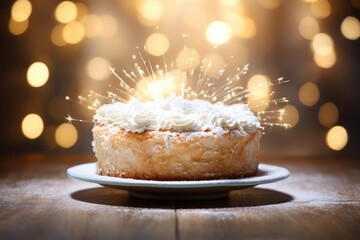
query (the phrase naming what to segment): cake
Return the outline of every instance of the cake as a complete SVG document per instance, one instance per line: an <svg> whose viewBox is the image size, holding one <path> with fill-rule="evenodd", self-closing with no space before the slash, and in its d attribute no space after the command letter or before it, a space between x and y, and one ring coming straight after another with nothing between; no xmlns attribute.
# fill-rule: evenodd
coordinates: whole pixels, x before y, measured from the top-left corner
<svg viewBox="0 0 360 240"><path fill-rule="evenodd" d="M197 180L230 179L252 176L257 173L258 165L257 158L260 146L261 130L260 122L246 104L225 105L221 103L214 104L201 100L188 100L177 97L167 98L144 102L134 99L126 103L117 102L103 105L98 108L94 116L93 139L93 149L97 159L96 168L97 174L115 177L151 180Z"/></svg>

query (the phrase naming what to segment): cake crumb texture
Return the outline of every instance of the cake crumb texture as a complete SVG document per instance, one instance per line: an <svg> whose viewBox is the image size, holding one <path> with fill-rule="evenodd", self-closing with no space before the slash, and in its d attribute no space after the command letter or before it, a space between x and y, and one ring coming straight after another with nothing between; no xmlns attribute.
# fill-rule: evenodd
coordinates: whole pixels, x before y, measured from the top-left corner
<svg viewBox="0 0 360 240"><path fill-rule="evenodd" d="M159 131L147 131L140 133L126 131L118 126L111 124L95 124L93 131L94 140L93 143L93 149L97 158L97 174L116 177L150 180L205 180L230 178L238 178L256 175L258 167L257 157L260 146L261 130L246 134L241 134L237 131L223 131L220 135L213 132L183 132Z"/></svg>

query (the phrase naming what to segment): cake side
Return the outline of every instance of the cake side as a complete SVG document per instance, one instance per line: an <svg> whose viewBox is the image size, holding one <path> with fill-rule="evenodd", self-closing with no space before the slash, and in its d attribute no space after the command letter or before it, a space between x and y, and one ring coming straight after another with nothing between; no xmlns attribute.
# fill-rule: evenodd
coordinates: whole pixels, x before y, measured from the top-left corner
<svg viewBox="0 0 360 240"><path fill-rule="evenodd" d="M261 129L249 133L245 133L238 130L225 130L217 133L209 131L197 132L188 132L156 131L150 130L139 133L126 131L115 124L104 124L96 123L93 129L93 149L97 158L97 174L125 178L130 178L152 180L205 180L225 178L238 178L256 175L258 166L257 158L260 147Z"/></svg>

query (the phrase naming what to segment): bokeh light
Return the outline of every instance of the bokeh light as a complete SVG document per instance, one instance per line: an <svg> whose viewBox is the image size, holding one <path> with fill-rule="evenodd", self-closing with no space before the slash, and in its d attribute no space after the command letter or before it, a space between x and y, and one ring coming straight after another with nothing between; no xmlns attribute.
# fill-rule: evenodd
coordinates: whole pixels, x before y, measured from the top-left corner
<svg viewBox="0 0 360 240"><path fill-rule="evenodd" d="M62 24L58 24L52 29L51 34L51 42L56 46L61 47L66 45L68 43L64 40L63 35L64 25Z"/></svg>
<svg viewBox="0 0 360 240"><path fill-rule="evenodd" d="M313 39L315 35L319 33L319 29L320 29L318 22L313 18L308 16L302 19L299 24L299 32L303 38L304 37L306 39L311 40Z"/></svg>
<svg viewBox="0 0 360 240"><path fill-rule="evenodd" d="M251 109L256 112L262 111L266 109L268 105L270 98L270 79L265 75L259 74L251 77L247 84L247 89L249 93L248 100L248 104Z"/></svg>
<svg viewBox="0 0 360 240"><path fill-rule="evenodd" d="M192 48L185 48L179 53L176 59L176 63L178 68L184 70L189 70L194 69L199 66L201 60L198 51Z"/></svg>
<svg viewBox="0 0 360 240"><path fill-rule="evenodd" d="M358 19L354 17L350 16L348 16L342 21L341 26L341 32L343 35L345 37L350 40L357 40L360 36L360 23Z"/></svg>
<svg viewBox="0 0 360 240"><path fill-rule="evenodd" d="M315 35L315 36L312 40L311 45L314 55L314 60L316 64L320 67L325 68L329 68L333 67L336 62L336 54L334 48L334 43L331 37L327 34L323 33L320 33Z"/></svg>
<svg viewBox="0 0 360 240"><path fill-rule="evenodd" d="M76 129L73 124L69 123L64 123L57 127L57 128L55 132L55 138L56 142L60 147L65 148L69 148L73 146L77 141L78 137L78 134Z"/></svg>
<svg viewBox="0 0 360 240"><path fill-rule="evenodd" d="M236 36L245 39L250 39L255 37L257 30L257 28L255 22L251 18L239 15L240 14L228 14L226 17L226 21L229 25L231 28L231 32Z"/></svg>
<svg viewBox="0 0 360 240"><path fill-rule="evenodd" d="M285 112L286 113L282 116L283 118L282 122L289 125L290 128L293 128L298 124L299 120L299 112L295 106L290 104L288 104L283 108Z"/></svg>
<svg viewBox="0 0 360 240"><path fill-rule="evenodd" d="M334 126L337 122L339 118L339 111L337 107L334 103L329 102L322 105L318 113L318 117L319 121L322 125L326 127L330 127Z"/></svg>
<svg viewBox="0 0 360 240"><path fill-rule="evenodd" d="M209 43L216 45L221 45L227 43L230 39L232 35L231 29L227 23L220 21L215 21L211 23L210 23L207 28L206 31L206 39L207 39Z"/></svg>
<svg viewBox="0 0 360 240"><path fill-rule="evenodd" d="M325 33L318 33L320 34L316 34L312 40L311 44L313 52L314 51L316 51L321 48L325 47L332 48L334 47L334 43L330 35L329 35Z"/></svg>
<svg viewBox="0 0 360 240"><path fill-rule="evenodd" d="M62 31L64 41L69 44L76 44L82 41L85 35L85 31L83 25L80 23L76 21L75 21L68 24L63 28L63 33Z"/></svg>
<svg viewBox="0 0 360 240"><path fill-rule="evenodd" d="M4 48L11 47L6 51L5 72L3 84L5 102L3 108L18 130L9 143L4 143L3 152L24 146L21 142L27 140L20 131L20 122L28 112L39 113L46 122L40 140L23 150L55 150L59 146L54 137L57 128L68 114L82 121L90 121L94 112L88 110L95 98L88 93L94 92L105 97L97 97L107 103L108 91L112 91L125 101L133 98L130 94L122 92L121 87L109 68L114 66L118 74L132 89L141 90L139 98L146 100L180 93L195 98L196 94L188 92L200 85L210 86L208 93L218 92L229 98L232 94L243 94L241 101L248 101L250 107L265 121L273 121L294 128L281 136L297 137L302 128L317 136L311 139L314 149L308 149L303 140L299 147L286 146L287 151L296 154L306 149L317 154L331 154L323 136L331 128L344 122L347 132L354 135L347 145L356 146L356 126L350 112L359 108L356 94L358 70L357 42L360 37L360 24L357 12L360 8L360 0L350 0L347 4L328 0L302 0L291 3L279 0L218 0L211 2L202 0L184 1L145 0L125 1L120 0L97 3L84 1L62 0L50 3L27 0L13 0L3 12L6 33L2 39ZM240 81L230 87L239 87L233 93L224 91L224 81L230 81L248 63L249 67L247 75L239 74ZM290 83L278 85L268 76L289 78ZM80 105L64 100L64 96L69 96L76 103L78 94L92 99L79 99ZM89 151L88 145L79 143L74 150ZM86 127L77 129L87 142ZM346 149L342 154L352 154L354 149ZM221 99L209 95L204 96L215 101ZM290 103L282 104L282 97L288 98ZM265 146L263 154L273 153ZM17 109L21 113L20 118L13 109ZM264 118L260 114L274 114ZM4 135L12 134L7 128ZM180 90L187 83L189 88ZM277 138L277 130L273 130ZM13 92L19 93L13 97Z"/></svg>
<svg viewBox="0 0 360 240"><path fill-rule="evenodd" d="M27 115L26 115L22 121L21 127L22 131L22 132L27 138L32 139L38 138L42 133L44 128L44 124L42 118L37 114L32 113Z"/></svg>
<svg viewBox="0 0 360 240"><path fill-rule="evenodd" d="M271 10L278 8L281 2L281 0L259 0L259 2L263 7L269 9L273 9Z"/></svg>
<svg viewBox="0 0 360 240"><path fill-rule="evenodd" d="M69 23L75 20L77 16L77 7L75 3L70 1L64 1L60 3L59 3L55 10L55 18L58 22L63 23Z"/></svg>
<svg viewBox="0 0 360 240"><path fill-rule="evenodd" d="M318 0L311 3L311 12L315 17L322 18L327 18L331 13L331 6L328 0Z"/></svg>
<svg viewBox="0 0 360 240"><path fill-rule="evenodd" d="M169 47L169 42L168 38L164 34L158 33L153 33L155 34L151 34L146 40L145 46L148 53L154 56L159 56L163 55L168 51Z"/></svg>
<svg viewBox="0 0 360 240"><path fill-rule="evenodd" d="M77 15L75 20L79 21L83 21L88 15L88 10L87 6L84 3L78 2L75 3L77 11Z"/></svg>
<svg viewBox="0 0 360 240"><path fill-rule="evenodd" d="M109 15L101 15L100 18L102 27L100 32L99 35L103 37L111 37L115 35L117 33L118 29L118 25L116 20L113 16ZM99 28L99 26L95 25L97 26L92 26Z"/></svg>
<svg viewBox="0 0 360 240"><path fill-rule="evenodd" d="M325 68L329 68L333 67L336 62L337 58L336 59L336 54L333 48L327 47L319 47L314 53L314 60L316 64L320 67Z"/></svg>
<svg viewBox="0 0 360 240"><path fill-rule="evenodd" d="M347 132L345 128L341 126L333 126L327 133L326 138L326 142L329 148L330 148L333 150L339 151L345 147L348 141L348 136Z"/></svg>
<svg viewBox="0 0 360 240"><path fill-rule="evenodd" d="M103 24L101 18L95 15L87 15L83 20L83 25L85 29L85 37L89 38L93 38L97 36L101 33L103 28Z"/></svg>
<svg viewBox="0 0 360 240"><path fill-rule="evenodd" d="M49 70L46 64L41 62L36 62L32 64L31 64L27 71L27 80L30 86L35 87L40 87L44 85L48 80L49 76Z"/></svg>
<svg viewBox="0 0 360 240"><path fill-rule="evenodd" d="M111 74L110 68L111 66L110 62L107 59L99 57L95 57L91 59L90 60L87 65L86 71L87 73L92 79L97 80L104 80L108 78Z"/></svg>
<svg viewBox="0 0 360 240"><path fill-rule="evenodd" d="M30 1L26 0L16 0L12 6L11 11L11 17L14 21L21 22L28 20L32 12L32 5Z"/></svg>
<svg viewBox="0 0 360 240"><path fill-rule="evenodd" d="M163 9L164 7L162 2L158 0L141 0L137 2L138 19L143 23L143 24L148 26L152 26L156 25L163 14Z"/></svg>
<svg viewBox="0 0 360 240"><path fill-rule="evenodd" d="M8 25L10 33L12 33L14 35L20 35L24 33L27 29L29 24L29 21L27 20L21 22L15 21L12 17L9 21L9 25Z"/></svg>
<svg viewBox="0 0 360 240"><path fill-rule="evenodd" d="M301 87L298 94L300 102L306 106L310 106L309 107L314 105L318 102L320 95L319 89L318 88L316 84L311 82L308 82L301 86Z"/></svg>
<svg viewBox="0 0 360 240"><path fill-rule="evenodd" d="M239 0L219 0L220 4L222 4L224 6L228 7L232 7L236 6L239 2Z"/></svg>

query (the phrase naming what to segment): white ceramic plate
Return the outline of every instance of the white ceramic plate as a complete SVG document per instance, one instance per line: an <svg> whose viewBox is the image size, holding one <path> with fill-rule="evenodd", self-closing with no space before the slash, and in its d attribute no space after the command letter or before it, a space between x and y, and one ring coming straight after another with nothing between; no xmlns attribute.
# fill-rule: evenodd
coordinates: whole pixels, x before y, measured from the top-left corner
<svg viewBox="0 0 360 240"><path fill-rule="evenodd" d="M149 199L172 200L194 200L223 198L228 196L229 191L242 189L257 186L255 185L271 183L282 180L289 176L289 172L287 169L277 166L265 164L259 164L259 170L256 176L238 179L203 180L201 181L165 181L143 180L103 176L96 174L95 169L96 163L87 163L72 167L67 170L67 174L72 178L88 182L96 183L107 187L116 188L129 191L130 196Z"/></svg>

